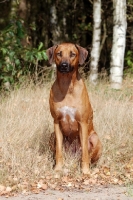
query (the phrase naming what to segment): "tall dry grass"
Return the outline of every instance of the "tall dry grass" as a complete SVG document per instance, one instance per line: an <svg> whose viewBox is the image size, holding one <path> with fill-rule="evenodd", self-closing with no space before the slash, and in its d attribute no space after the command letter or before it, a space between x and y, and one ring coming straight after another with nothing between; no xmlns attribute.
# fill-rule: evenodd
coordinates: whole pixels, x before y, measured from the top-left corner
<svg viewBox="0 0 133 200"><path fill-rule="evenodd" d="M53 120L50 114L48 100L49 96L50 84L46 84L41 86L34 86L31 84L25 88L23 87L15 91L10 92L9 97L1 97L0 106L0 184L14 184L14 182L20 183L21 181L28 180L34 181L44 176L48 173L53 172L54 159L52 153L49 149L49 137L53 130ZM123 89L118 91L113 90L109 87L108 83L102 82L95 87L90 86L86 81L91 102L94 112L94 122L95 128L103 144L103 153L101 158L96 167L99 168L109 169L109 175L116 177L120 177L127 182L133 181L133 139L133 83L129 80L124 82ZM74 156L69 152L65 154L65 168L64 173L80 173L79 155L78 153Z"/></svg>
<svg viewBox="0 0 133 200"><path fill-rule="evenodd" d="M130 170L133 166L133 82L129 79L124 81L123 90L115 90L111 89L109 84L104 84L102 81L97 87L90 90L90 98L93 106L94 112L94 122L96 130L100 137L102 141L103 147L103 154L98 164L101 166L105 165L109 168L112 173L117 173L117 176L121 176L126 182L133 178L133 170ZM130 169L127 171L128 166Z"/></svg>

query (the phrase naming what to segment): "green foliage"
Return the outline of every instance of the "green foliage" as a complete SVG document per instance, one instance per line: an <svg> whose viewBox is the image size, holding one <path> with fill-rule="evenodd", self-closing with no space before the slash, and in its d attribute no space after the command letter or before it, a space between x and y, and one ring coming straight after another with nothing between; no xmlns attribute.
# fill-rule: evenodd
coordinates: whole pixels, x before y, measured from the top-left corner
<svg viewBox="0 0 133 200"><path fill-rule="evenodd" d="M26 40L26 35L24 30L23 25L20 20L14 20L10 25L0 32L0 44L1 42L0 51L0 87L3 87L7 82L9 86L13 85L12 86L17 83L20 83L25 75L32 75L35 73L37 73L38 67L40 61L47 60L47 58L45 50L43 50L43 43L41 42L38 47L39 48L35 48L29 47L27 44L26 46L22 45L22 40Z"/></svg>
<svg viewBox="0 0 133 200"><path fill-rule="evenodd" d="M127 73L132 74L133 74L133 51L129 51L131 50L127 51L125 58L126 67L125 71L126 75Z"/></svg>

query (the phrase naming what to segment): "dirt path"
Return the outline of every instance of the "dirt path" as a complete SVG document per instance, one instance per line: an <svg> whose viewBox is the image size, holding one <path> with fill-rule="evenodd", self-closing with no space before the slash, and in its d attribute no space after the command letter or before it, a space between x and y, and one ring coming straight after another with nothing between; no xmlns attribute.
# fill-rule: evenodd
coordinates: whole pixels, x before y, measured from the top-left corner
<svg viewBox="0 0 133 200"><path fill-rule="evenodd" d="M13 200L23 200L21 199L28 200L67 200L106 200L133 200L133 189L129 189L125 187L112 186L112 187L99 186L99 187L91 189L90 191L80 191L76 190L64 191L63 192L55 190L47 190L38 194L22 195L23 194L16 196L18 197L8 197L10 198L4 197L0 197L0 200L8 200L6 199ZM131 193L129 197L128 193Z"/></svg>

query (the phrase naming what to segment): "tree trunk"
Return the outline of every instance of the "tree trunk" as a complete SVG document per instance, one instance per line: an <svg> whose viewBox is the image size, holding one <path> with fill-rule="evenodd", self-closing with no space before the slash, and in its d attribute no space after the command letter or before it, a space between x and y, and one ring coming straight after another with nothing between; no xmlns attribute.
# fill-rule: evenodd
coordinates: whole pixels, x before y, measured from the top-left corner
<svg viewBox="0 0 133 200"><path fill-rule="evenodd" d="M114 14L113 21L114 25L113 30L113 43L111 55L110 73L110 77L111 87L115 89L120 89L122 85L123 72L124 56L125 50L126 32L127 25L126 16L126 0L113 0Z"/></svg>
<svg viewBox="0 0 133 200"><path fill-rule="evenodd" d="M93 35L92 46L91 55L90 72L90 76L89 78L91 83L95 84L97 83L98 75L98 65L100 54L100 47L101 31L101 0L94 0L93 5L93 18L94 22L92 23L94 23L93 28Z"/></svg>
<svg viewBox="0 0 133 200"><path fill-rule="evenodd" d="M61 33L60 28L58 25L57 11L56 8L55 4L53 4L50 9L51 17L50 24L51 22L51 28L52 38L52 42L54 45L59 43L60 41L60 37Z"/></svg>
<svg viewBox="0 0 133 200"><path fill-rule="evenodd" d="M38 18L39 4L40 2L37 0L33 0L35 1L30 0L29 2L30 2L29 6L30 5L28 9L29 9L29 17L28 22L30 26L30 33L29 35L31 36L31 40L30 43L31 41L31 46L35 46L34 47L38 44L39 37L38 39L38 34L37 30L38 32L37 22Z"/></svg>
<svg viewBox="0 0 133 200"><path fill-rule="evenodd" d="M21 0L19 4L19 17L24 20L24 23L26 23L27 17L27 1L25 0Z"/></svg>
<svg viewBox="0 0 133 200"><path fill-rule="evenodd" d="M27 24L27 0L21 0L19 3L19 8L18 13L22 23L23 23L23 25L25 28L26 31L28 29ZM21 44L24 46L26 46L30 44L28 40L28 35L26 39L26 37L21 39Z"/></svg>
<svg viewBox="0 0 133 200"><path fill-rule="evenodd" d="M131 42L131 51L133 51L133 27L131 26L130 36Z"/></svg>

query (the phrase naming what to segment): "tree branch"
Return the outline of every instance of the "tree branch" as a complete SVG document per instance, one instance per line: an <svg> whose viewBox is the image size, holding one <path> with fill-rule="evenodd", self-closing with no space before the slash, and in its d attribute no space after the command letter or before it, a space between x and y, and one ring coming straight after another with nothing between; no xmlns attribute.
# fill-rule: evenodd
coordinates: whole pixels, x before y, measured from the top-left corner
<svg viewBox="0 0 133 200"><path fill-rule="evenodd" d="M93 4L93 1L89 0L90 3Z"/></svg>
<svg viewBox="0 0 133 200"><path fill-rule="evenodd" d="M0 2L1 3L5 3L7 1L11 1L9 0L4 0Z"/></svg>

